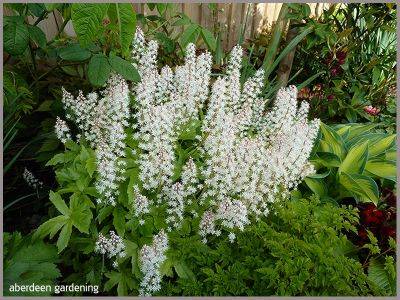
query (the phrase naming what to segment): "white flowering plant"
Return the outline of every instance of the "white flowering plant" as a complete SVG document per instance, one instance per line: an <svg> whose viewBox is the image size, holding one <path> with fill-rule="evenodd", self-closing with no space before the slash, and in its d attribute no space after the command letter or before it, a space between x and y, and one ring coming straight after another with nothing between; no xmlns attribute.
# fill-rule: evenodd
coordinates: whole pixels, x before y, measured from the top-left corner
<svg viewBox="0 0 400 300"><path fill-rule="evenodd" d="M176 254L176 249L172 247L174 239L185 237L207 244L219 239L227 239L235 248L236 236L250 224L268 216L271 206L288 196L304 178L315 172L308 160L319 130L319 119L308 120L308 106L306 102L297 103L297 89L293 86L280 89L270 108L262 96L264 77L261 69L241 85L242 50L238 45L232 50L225 74L215 78L211 75L212 57L207 51L197 55L194 44L187 45L184 65L173 67L165 66L159 71L157 60L157 42L145 40L142 31L137 29L132 48L132 62L142 78L139 83L131 85L117 74L112 74L103 90L85 95L81 92L63 90L62 100L65 110L65 119L57 118L55 132L65 146L65 151L54 156L47 165L54 166L59 187L56 192L50 192L50 199L60 214L42 224L35 233L35 238L54 237L58 231L57 249L71 259L65 261L83 281L102 285L106 292L117 286L118 294L154 295L161 289L163 276L175 270L179 277L191 276L190 269ZM80 255L87 255L88 261L86 268L78 263Z"/></svg>

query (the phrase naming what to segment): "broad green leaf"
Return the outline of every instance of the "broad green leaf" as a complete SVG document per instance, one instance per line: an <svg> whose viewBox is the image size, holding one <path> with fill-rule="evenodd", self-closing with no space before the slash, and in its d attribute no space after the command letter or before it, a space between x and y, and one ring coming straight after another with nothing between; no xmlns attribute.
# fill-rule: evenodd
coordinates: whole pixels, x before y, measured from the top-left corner
<svg viewBox="0 0 400 300"><path fill-rule="evenodd" d="M113 212L113 224L119 236L123 237L125 233L125 223L126 225L125 218L126 212L121 208L120 207L116 207Z"/></svg>
<svg viewBox="0 0 400 300"><path fill-rule="evenodd" d="M114 20L117 24L121 49L124 56L126 55L130 45L131 45L133 40L136 27L136 15L132 3L112 3L110 5L109 14L112 20Z"/></svg>
<svg viewBox="0 0 400 300"><path fill-rule="evenodd" d="M78 44L71 44L66 47L59 50L59 55L62 59L72 61L83 61L89 59L92 53L88 50L83 48Z"/></svg>
<svg viewBox="0 0 400 300"><path fill-rule="evenodd" d="M175 262L174 267L174 268L180 278L192 280L191 281L197 280L194 274L186 264L186 263L182 261Z"/></svg>
<svg viewBox="0 0 400 300"><path fill-rule="evenodd" d="M361 174L364 170L368 157L368 141L367 141L362 144L358 144L354 146L350 149L338 170L338 173L345 172L351 174Z"/></svg>
<svg viewBox="0 0 400 300"><path fill-rule="evenodd" d="M160 267L160 272L161 276L165 276L164 275L172 278L173 276L173 268L172 270L173 265L173 261L169 259L166 259L162 264Z"/></svg>
<svg viewBox="0 0 400 300"><path fill-rule="evenodd" d="M369 152L370 157L373 157L383 153L384 152L395 144L396 136L397 135L394 134L387 136L372 143L370 143Z"/></svg>
<svg viewBox="0 0 400 300"><path fill-rule="evenodd" d="M24 52L28 45L29 37L29 32L27 27L24 23L23 17L19 16L6 16L4 21L3 34L3 46L5 51L12 55L20 55Z"/></svg>
<svg viewBox="0 0 400 300"><path fill-rule="evenodd" d="M37 17L39 17L45 12L46 8L44 4L40 3L28 3L28 9Z"/></svg>
<svg viewBox="0 0 400 300"><path fill-rule="evenodd" d="M38 27L29 25L28 28L29 35L30 39L34 41L40 48L44 49L46 46L46 44L47 42L45 33Z"/></svg>
<svg viewBox="0 0 400 300"><path fill-rule="evenodd" d="M313 192L321 197L327 195L327 188L323 181L320 179L318 179L306 177L304 180L307 185Z"/></svg>
<svg viewBox="0 0 400 300"><path fill-rule="evenodd" d="M109 58L109 62L113 70L124 77L126 79L135 82L139 82L140 80L140 76L136 68L129 62L117 56L110 56Z"/></svg>
<svg viewBox="0 0 400 300"><path fill-rule="evenodd" d="M28 286L33 284L38 285L52 285L56 284L56 279L60 277L61 273L57 268L56 264L59 259L57 252L57 248L53 245L46 244L42 241L37 241L33 242L27 240L13 244L12 253L6 258L6 244L4 248L4 261L3 274L4 296L50 296L52 292L48 290L43 292L28 291L22 292L11 292L9 287L15 283ZM12 237L14 241L16 238Z"/></svg>
<svg viewBox="0 0 400 300"><path fill-rule="evenodd" d="M62 250L64 250L68 244L72 233L72 225L69 221L69 223L65 224L62 229L61 231L58 239L57 242L58 253L62 252Z"/></svg>
<svg viewBox="0 0 400 300"><path fill-rule="evenodd" d="M180 39L181 45L184 49L189 43L196 43L199 33L200 27L196 24L191 24L186 28L182 34Z"/></svg>
<svg viewBox="0 0 400 300"><path fill-rule="evenodd" d="M332 167L339 167L341 163L341 162L340 158L336 155L332 153L328 152L317 152L316 155L316 157L312 159L324 166L329 168Z"/></svg>
<svg viewBox="0 0 400 300"><path fill-rule="evenodd" d="M82 233L88 233L89 231L90 224L93 217L92 213L89 206L87 202L83 201L82 197L78 194L74 193L70 198L70 212L71 210L70 218L72 222L73 225Z"/></svg>
<svg viewBox="0 0 400 300"><path fill-rule="evenodd" d="M340 130L337 130L338 133L342 132L343 129L341 128L347 128L349 129L349 133L346 139L349 140L357 136L359 136L369 131L378 126L379 125L375 123L369 124L361 124L354 123L350 124L347 124L339 129Z"/></svg>
<svg viewBox="0 0 400 300"><path fill-rule="evenodd" d="M106 82L108 80L111 69L106 56L102 54L95 54L91 59L88 66L88 77L91 84L95 86L103 86Z"/></svg>
<svg viewBox="0 0 400 300"><path fill-rule="evenodd" d="M84 46L97 39L99 33L102 28L102 22L108 10L109 4L93 3L72 3L71 13L72 23L75 31L78 37L80 43Z"/></svg>
<svg viewBox="0 0 400 300"><path fill-rule="evenodd" d="M102 208L101 207L100 211L97 216L97 219L99 223L102 223L104 219L108 217L113 211L114 207L112 206L106 206Z"/></svg>
<svg viewBox="0 0 400 300"><path fill-rule="evenodd" d="M214 36L210 31L205 28L201 28L201 34L204 41L209 49L210 50L215 53L217 42Z"/></svg>
<svg viewBox="0 0 400 300"><path fill-rule="evenodd" d="M323 123L321 123L320 127L323 137L323 139L328 146L329 144L329 147L334 154L340 158L343 159L345 155L345 150L343 141L341 137L331 128ZM323 149L323 152L329 152L328 149ZM325 145L324 142L323 145Z"/></svg>
<svg viewBox="0 0 400 300"><path fill-rule="evenodd" d="M378 187L376 183L373 179L369 177L364 175L354 174L349 174L342 172L339 176L339 182L359 200L363 202L372 202L377 205L379 198L379 192Z"/></svg>
<svg viewBox="0 0 400 300"><path fill-rule="evenodd" d="M365 170L370 173L379 178L385 178L393 181L396 182L396 162L382 159L371 159L373 160L368 160L365 167Z"/></svg>
<svg viewBox="0 0 400 300"><path fill-rule="evenodd" d="M50 191L50 195L49 196L50 200L61 214L68 216L70 213L70 211L65 202L59 194L52 191Z"/></svg>
<svg viewBox="0 0 400 300"><path fill-rule="evenodd" d="M86 162L85 165L86 169L88 172L90 176L91 177L92 177L94 172L95 172L97 168L96 159L94 157L90 157Z"/></svg>

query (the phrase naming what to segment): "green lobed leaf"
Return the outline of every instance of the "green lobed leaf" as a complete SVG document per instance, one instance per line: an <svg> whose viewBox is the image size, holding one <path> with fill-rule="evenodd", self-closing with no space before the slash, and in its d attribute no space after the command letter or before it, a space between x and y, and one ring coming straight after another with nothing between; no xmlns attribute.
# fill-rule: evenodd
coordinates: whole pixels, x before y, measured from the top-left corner
<svg viewBox="0 0 400 300"><path fill-rule="evenodd" d="M51 202L52 202L59 212L64 215L67 216L70 214L70 211L65 202L59 194L52 191L50 191L49 197Z"/></svg>
<svg viewBox="0 0 400 300"><path fill-rule="evenodd" d="M69 242L72 232L72 223L68 222L68 223L64 225L61 231L58 239L57 242L58 253L61 253L67 246Z"/></svg>

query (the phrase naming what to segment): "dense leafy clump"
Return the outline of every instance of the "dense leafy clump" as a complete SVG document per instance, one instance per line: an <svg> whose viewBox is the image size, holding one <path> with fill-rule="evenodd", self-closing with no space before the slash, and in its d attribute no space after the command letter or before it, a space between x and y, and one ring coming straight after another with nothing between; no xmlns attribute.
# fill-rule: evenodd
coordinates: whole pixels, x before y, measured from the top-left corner
<svg viewBox="0 0 400 300"><path fill-rule="evenodd" d="M347 239L343 232L356 230L354 224L358 222L356 209L335 206L331 204L323 204L315 197L310 199L302 199L275 205L268 218L249 226L237 236L237 247L232 247L228 239L218 238L211 240L209 245L205 245L196 237L171 239L171 249L177 257L182 256L192 271L176 281L175 276L171 269L171 258L167 260L164 266L164 273L171 278L159 294L192 295L279 295L283 296L316 295L370 295L375 287L368 279L355 255L355 248ZM179 275L179 270L175 269Z"/></svg>

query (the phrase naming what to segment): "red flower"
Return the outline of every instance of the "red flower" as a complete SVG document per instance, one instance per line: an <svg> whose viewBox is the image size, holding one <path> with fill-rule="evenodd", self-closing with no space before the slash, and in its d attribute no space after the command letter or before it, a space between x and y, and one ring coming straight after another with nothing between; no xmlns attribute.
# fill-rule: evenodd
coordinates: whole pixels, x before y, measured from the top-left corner
<svg viewBox="0 0 400 300"><path fill-rule="evenodd" d="M329 53L326 58L325 61L326 65L329 65L332 61L333 57L332 53Z"/></svg>
<svg viewBox="0 0 400 300"><path fill-rule="evenodd" d="M341 74L342 70L339 65L335 65L330 71L332 76L336 76L340 74Z"/></svg>
<svg viewBox="0 0 400 300"><path fill-rule="evenodd" d="M379 225L384 222L385 217L384 212L380 210L373 204L367 204L363 210L361 211L360 215L362 223L366 224L368 226L372 226Z"/></svg>
<svg viewBox="0 0 400 300"><path fill-rule="evenodd" d="M327 100L329 101L333 101L335 97L333 96L335 95L331 94L327 96Z"/></svg>
<svg viewBox="0 0 400 300"><path fill-rule="evenodd" d="M347 55L348 54L344 51L339 50L339 51L336 52L336 58L340 61L344 61L346 59Z"/></svg>
<svg viewBox="0 0 400 300"><path fill-rule="evenodd" d="M385 237L387 238L392 237L394 240L396 237L396 231L394 227L392 226L383 226L381 229L381 234Z"/></svg>
<svg viewBox="0 0 400 300"><path fill-rule="evenodd" d="M365 241L369 238L368 237L367 231L363 228L359 228L358 231L358 236L364 241Z"/></svg>

